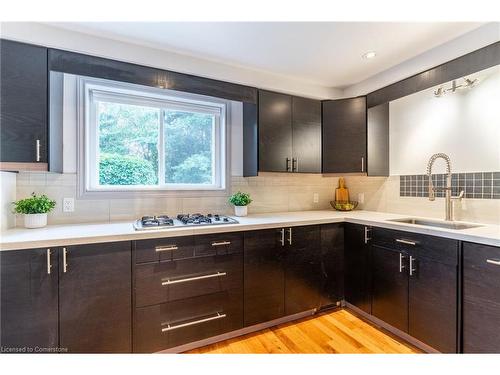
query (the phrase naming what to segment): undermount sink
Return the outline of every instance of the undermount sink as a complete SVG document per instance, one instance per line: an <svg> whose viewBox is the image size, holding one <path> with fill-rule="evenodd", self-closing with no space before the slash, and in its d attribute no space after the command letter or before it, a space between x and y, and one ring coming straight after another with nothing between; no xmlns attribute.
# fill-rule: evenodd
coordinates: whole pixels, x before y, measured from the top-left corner
<svg viewBox="0 0 500 375"><path fill-rule="evenodd" d="M421 225L425 226L438 227L450 229L459 230L481 227L481 225L477 224L469 224L457 222L439 221L429 220L414 218L403 218L401 219L397 219L387 220L390 221L403 223L410 224Z"/></svg>

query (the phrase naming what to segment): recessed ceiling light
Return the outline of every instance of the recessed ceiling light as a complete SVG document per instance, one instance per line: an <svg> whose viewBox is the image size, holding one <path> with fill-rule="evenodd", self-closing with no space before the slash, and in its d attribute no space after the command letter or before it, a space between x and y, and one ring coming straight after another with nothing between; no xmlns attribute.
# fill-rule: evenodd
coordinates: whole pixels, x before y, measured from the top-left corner
<svg viewBox="0 0 500 375"><path fill-rule="evenodd" d="M377 56L375 55L377 55L375 51L370 51L362 55L362 58L367 59L371 59L375 57Z"/></svg>

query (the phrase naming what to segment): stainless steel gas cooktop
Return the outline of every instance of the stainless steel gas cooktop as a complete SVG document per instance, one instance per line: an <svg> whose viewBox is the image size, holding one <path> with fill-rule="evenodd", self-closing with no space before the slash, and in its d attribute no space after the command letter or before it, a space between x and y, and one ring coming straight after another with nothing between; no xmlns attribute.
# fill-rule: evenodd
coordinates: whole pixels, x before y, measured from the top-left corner
<svg viewBox="0 0 500 375"><path fill-rule="evenodd" d="M227 224L237 224L238 221L228 216L216 214L207 214L205 215L197 213L195 214L180 214L175 218L171 218L167 215L149 216L145 216L135 222L134 223L134 230L147 230L164 229L177 227L201 226Z"/></svg>

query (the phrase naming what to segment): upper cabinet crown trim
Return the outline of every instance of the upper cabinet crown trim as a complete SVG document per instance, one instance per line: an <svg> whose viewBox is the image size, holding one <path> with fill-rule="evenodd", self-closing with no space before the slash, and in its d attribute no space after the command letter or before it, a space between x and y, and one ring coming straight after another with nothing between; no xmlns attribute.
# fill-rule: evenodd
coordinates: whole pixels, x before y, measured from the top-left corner
<svg viewBox="0 0 500 375"><path fill-rule="evenodd" d="M248 103L257 103L257 89L252 87L181 73L130 63L72 52L54 49L49 49L48 56L48 66L49 70L73 74L107 79L156 87L162 87L175 90L211 96Z"/></svg>
<svg viewBox="0 0 500 375"><path fill-rule="evenodd" d="M367 95L367 106L370 108L417 92L476 72L500 64L500 42L495 43L445 63L392 84L372 92Z"/></svg>

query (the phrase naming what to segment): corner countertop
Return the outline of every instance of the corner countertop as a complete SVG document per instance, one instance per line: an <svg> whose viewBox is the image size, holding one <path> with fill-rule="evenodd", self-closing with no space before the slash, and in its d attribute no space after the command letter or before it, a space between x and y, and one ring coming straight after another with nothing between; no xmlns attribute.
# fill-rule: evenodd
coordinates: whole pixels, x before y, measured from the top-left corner
<svg viewBox="0 0 500 375"><path fill-rule="evenodd" d="M330 210L306 211L253 214L246 217L235 217L240 224L233 224L210 226L170 228L135 232L132 221L62 225L50 225L44 228L34 229L15 228L0 232L0 250L12 250L64 246L82 244L181 236L254 230L307 225L347 222L431 235L472 242L500 247L500 225L482 224L478 227L462 230L457 230L387 221L412 216L360 210L348 212L342 212Z"/></svg>

